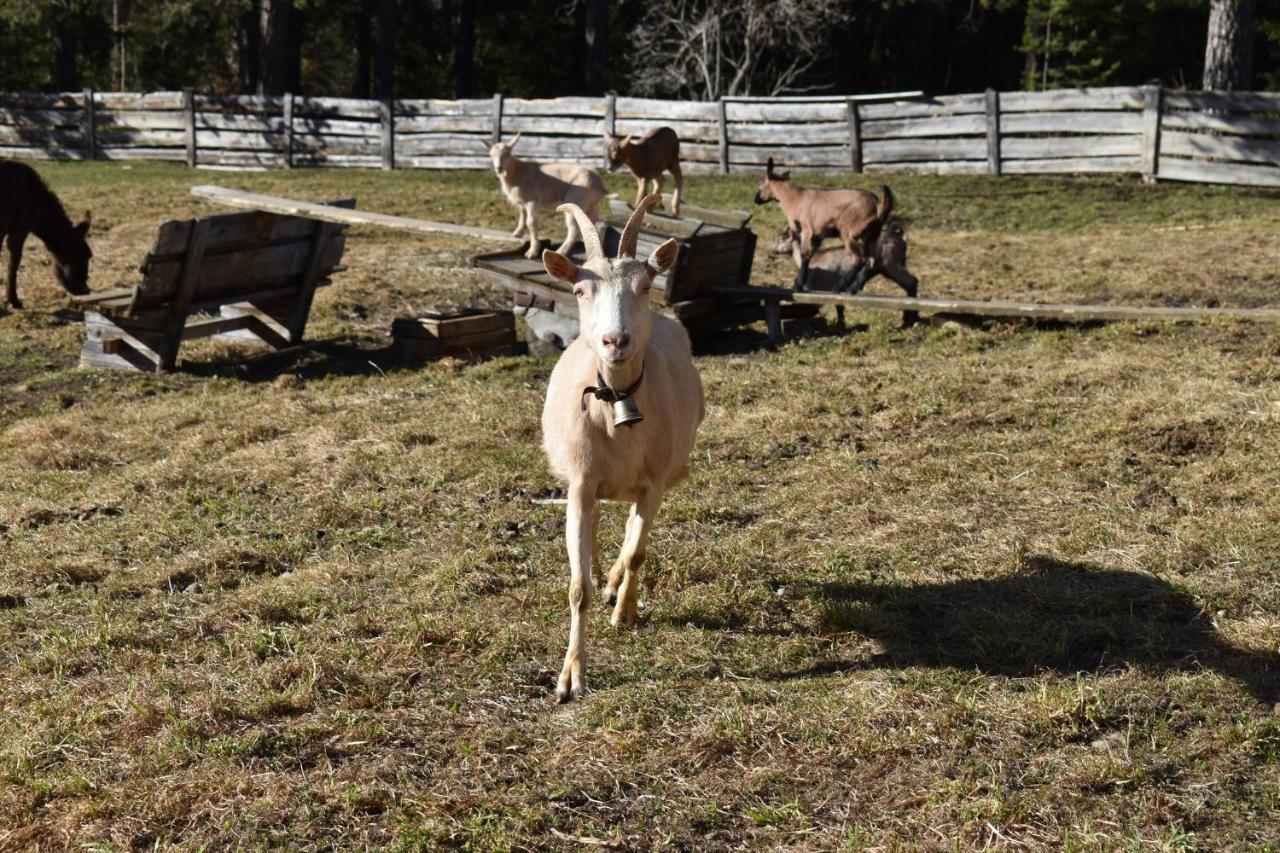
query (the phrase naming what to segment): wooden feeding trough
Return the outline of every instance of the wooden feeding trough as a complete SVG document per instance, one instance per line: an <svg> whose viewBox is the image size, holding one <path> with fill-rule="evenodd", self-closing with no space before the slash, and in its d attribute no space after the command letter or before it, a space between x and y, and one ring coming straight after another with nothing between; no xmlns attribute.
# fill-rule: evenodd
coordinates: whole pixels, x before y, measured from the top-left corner
<svg viewBox="0 0 1280 853"><path fill-rule="evenodd" d="M810 316L818 310L812 306L782 305L790 294L786 290L749 286L757 236L747 227L751 215L740 211L724 212L684 205L681 217L650 211L641 227L637 241L637 257L643 258L668 238L676 238L679 250L673 267L655 279L650 298L658 309L682 321L693 335L766 319L771 338L780 338L783 313ZM569 286L546 273L541 260L529 260L519 250L478 255L473 261L479 272L511 292L516 312L524 315L530 331L530 342L554 339L562 346L577 335L577 304ZM605 251L611 256L616 252L620 237L632 208L615 200L599 227ZM570 256L581 264L585 259L579 250Z"/></svg>
<svg viewBox="0 0 1280 853"><path fill-rule="evenodd" d="M521 353L525 349L516 339L513 316L510 312L473 309L461 309L453 311L426 311L422 316L410 318L397 318L392 325L393 346L402 361L414 363L448 357L472 361Z"/></svg>

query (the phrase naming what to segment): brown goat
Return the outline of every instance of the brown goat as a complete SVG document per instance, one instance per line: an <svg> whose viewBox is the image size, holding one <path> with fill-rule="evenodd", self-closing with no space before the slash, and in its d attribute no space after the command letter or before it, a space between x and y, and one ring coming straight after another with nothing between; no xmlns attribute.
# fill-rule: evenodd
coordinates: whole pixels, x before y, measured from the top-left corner
<svg viewBox="0 0 1280 853"><path fill-rule="evenodd" d="M855 220L876 217L879 202L873 193L863 190L841 190L808 188L796 186L789 181L789 172L774 173L774 159L768 158L766 169L754 200L758 205L777 200L789 224L796 227L798 234L796 257L797 263L813 254L824 238L838 235L838 219L846 213Z"/></svg>
<svg viewBox="0 0 1280 853"><path fill-rule="evenodd" d="M654 183L654 193L661 193L664 171L670 171L675 185L671 208L672 214L679 216L683 180L679 157L679 139L677 133L669 127L664 126L653 129L636 142L631 135L620 137L606 133L604 138L610 171L617 171L624 163L638 180L636 208L647 194L647 184L651 179Z"/></svg>
<svg viewBox="0 0 1280 853"><path fill-rule="evenodd" d="M6 295L7 303L15 308L23 308L17 293L17 275L27 237L33 233L44 243L54 258L56 279L64 289L73 294L87 294L88 266L92 253L85 239L90 226L90 214L86 213L84 221L73 226L59 201L29 165L8 161L0 161L0 186L4 191L0 196L0 236L5 237L9 253Z"/></svg>

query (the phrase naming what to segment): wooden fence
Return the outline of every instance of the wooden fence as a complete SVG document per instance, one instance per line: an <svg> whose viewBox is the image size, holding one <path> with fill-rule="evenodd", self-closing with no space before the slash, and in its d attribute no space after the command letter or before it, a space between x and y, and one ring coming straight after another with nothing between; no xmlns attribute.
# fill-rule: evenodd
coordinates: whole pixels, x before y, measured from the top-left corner
<svg viewBox="0 0 1280 853"><path fill-rule="evenodd" d="M591 98L380 101L296 96L205 96L188 92L120 93L0 94L0 156L43 159L174 160L190 165L236 167L348 166L380 168L489 168L484 149L493 140L524 133L517 153L535 159L601 164L603 156L602 132L640 134L660 124L673 127L680 135L682 159L691 172L756 172L770 158L801 171L834 171L1019 174L1086 173L1135 173L1153 178L1280 187L1280 93L1211 93L1165 90L1158 87L1115 87L1041 92L981 93L927 98L909 93L848 97L751 99L688 102L614 96Z"/></svg>

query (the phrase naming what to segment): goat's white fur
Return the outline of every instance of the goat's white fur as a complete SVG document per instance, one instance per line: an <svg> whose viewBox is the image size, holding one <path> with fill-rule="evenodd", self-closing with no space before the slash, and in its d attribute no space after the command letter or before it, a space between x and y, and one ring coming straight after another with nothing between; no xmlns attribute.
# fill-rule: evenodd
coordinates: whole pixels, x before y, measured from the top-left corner
<svg viewBox="0 0 1280 853"><path fill-rule="evenodd" d="M570 565L570 637L556 693L559 702L578 697L584 688L585 620L595 559L599 500L606 499L632 502L621 553L611 569L605 590L606 602L614 605L611 621L615 627L636 620L639 570L644 558L647 537L665 492L687 476L689 455L705 411L701 380L693 363L688 336L678 321L651 312L648 295L653 279L675 262L678 245L671 239L656 248L645 263L634 258L636 234L646 211L662 199L655 193L641 201L623 232L616 260L605 258L597 233L582 210L571 203L558 207L580 221L588 258L581 268L559 252L544 251L542 260L549 274L573 285L579 308L581 335L564 351L551 376L542 416L544 448L553 472L567 481L566 540ZM634 426L614 427L612 405L588 395L586 412L582 407L584 387L597 385L597 372L615 391L629 388L644 373L634 398L644 419Z"/></svg>
<svg viewBox="0 0 1280 853"><path fill-rule="evenodd" d="M518 210L518 223L511 236L519 238L527 232L531 242L525 256L531 259L538 259L541 249L537 228L537 216L539 209L567 203L575 204L585 211L592 222L598 220L598 205L608 193L601 178L594 170L580 165L560 163L541 164L517 157L511 152L522 134L517 133L510 141L485 145L495 172L499 178L503 194ZM581 237L580 229L573 216L566 212L564 216L567 234L557 252L567 253Z"/></svg>

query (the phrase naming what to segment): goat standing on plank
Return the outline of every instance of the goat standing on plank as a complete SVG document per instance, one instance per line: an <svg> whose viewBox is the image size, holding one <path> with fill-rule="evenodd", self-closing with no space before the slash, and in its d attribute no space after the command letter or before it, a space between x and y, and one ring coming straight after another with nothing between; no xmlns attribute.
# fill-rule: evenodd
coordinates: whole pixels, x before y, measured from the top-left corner
<svg viewBox="0 0 1280 853"><path fill-rule="evenodd" d="M671 238L656 248L645 262L635 259L638 231L646 211L661 200L656 193L641 200L621 234L616 260L609 260L587 215L573 203L558 207L579 220L588 259L581 268L561 253L544 251L543 262L548 274L572 285L579 309L581 335L564 351L551 376L542 416L544 447L552 472L567 481L566 539L571 573L569 592L570 632L568 647L555 694L560 703L580 696L584 688L585 616L590 596L600 499L632 502L621 553L609 573L604 600L613 606L611 623L616 627L636 619L639 569L644 559L647 537L665 492L687 476L693 440L705 413L702 385L692 359L688 335L677 321L651 312L648 295L654 278L674 264L678 245Z"/></svg>
<svg viewBox="0 0 1280 853"><path fill-rule="evenodd" d="M815 252L824 238L838 236L838 218L847 211L854 217L875 217L877 208L877 199L873 193L863 190L816 189L796 186L789 181L790 172L775 173L773 158L769 159L755 198L757 205L777 200L789 224L797 230L799 239L794 257L797 265Z"/></svg>
<svg viewBox="0 0 1280 853"><path fill-rule="evenodd" d="M86 213L84 220L73 226L60 202L30 165L0 160L0 186L5 190L0 195L0 236L6 239L9 254L6 289L6 300L10 306L20 309L22 305L17 293L17 275L22 259L26 238L33 233L45 244L54 258L54 269L59 284L69 293L79 295L87 293L88 266L92 253L85 239L90 227L90 215Z"/></svg>
<svg viewBox="0 0 1280 853"><path fill-rule="evenodd" d="M652 130L638 141L634 141L631 135L620 137L606 133L604 138L610 171L617 171L624 163L637 179L636 207L647 194L647 184L651 179L654 183L654 193L660 195L663 182L663 171L671 172L675 187L670 212L679 217L683 180L679 157L679 137L673 129L664 126Z"/></svg>
<svg viewBox="0 0 1280 853"><path fill-rule="evenodd" d="M570 203L576 205L586 212L589 221L593 223L598 219L598 205L608 193L601 178L594 170L580 165L560 163L541 164L516 157L512 150L522 134L518 133L509 143L498 142L486 147L495 172L499 178L503 194L519 211L518 224L511 236L519 238L527 231L531 243L524 256L530 259L537 259L542 248L537 232L537 214L540 208ZM586 238L579 231L579 225L571 215L565 212L566 238L557 251L562 254L568 253L579 239Z"/></svg>

